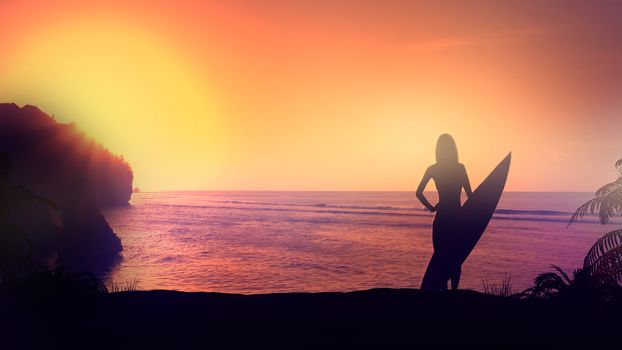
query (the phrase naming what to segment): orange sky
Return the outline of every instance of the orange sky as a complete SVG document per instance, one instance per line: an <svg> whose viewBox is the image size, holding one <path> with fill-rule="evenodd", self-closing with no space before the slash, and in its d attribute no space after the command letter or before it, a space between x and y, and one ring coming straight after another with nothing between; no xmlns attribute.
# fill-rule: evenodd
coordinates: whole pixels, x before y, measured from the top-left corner
<svg viewBox="0 0 622 350"><path fill-rule="evenodd" d="M145 190L206 189L256 190L414 190L426 167L434 161L434 143L440 133L449 132L456 138L461 156L475 186L509 150L514 153L508 190L589 191L614 178L613 163L622 156L622 1L442 1L306 1L58 1L0 0L0 101L33 104L64 122L75 121L79 127L131 162L135 172L135 184Z"/></svg>

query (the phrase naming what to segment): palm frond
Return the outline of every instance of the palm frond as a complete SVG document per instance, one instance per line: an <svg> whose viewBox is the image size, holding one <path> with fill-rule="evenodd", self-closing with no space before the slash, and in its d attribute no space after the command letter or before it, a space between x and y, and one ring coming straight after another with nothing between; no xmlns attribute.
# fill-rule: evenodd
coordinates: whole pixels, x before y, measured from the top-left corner
<svg viewBox="0 0 622 350"><path fill-rule="evenodd" d="M567 226L579 220L585 216L589 213L593 213L600 208L601 203L604 197L595 197L580 206L573 214Z"/></svg>
<svg viewBox="0 0 622 350"><path fill-rule="evenodd" d="M577 221L589 213L593 214L598 211L599 220L602 225L607 224L612 216L618 214L622 214L622 183L613 182L604 186L596 192L596 197L588 201L579 207L572 216L567 226Z"/></svg>
<svg viewBox="0 0 622 350"><path fill-rule="evenodd" d="M601 208L599 212L599 215L601 223L604 224L608 223L609 219L617 214L622 214L622 183L617 188L608 193L604 198L601 204Z"/></svg>
<svg viewBox="0 0 622 350"><path fill-rule="evenodd" d="M622 184L621 184L616 181L616 182L609 183L603 186L596 191L595 196L600 197L606 196L607 195L611 192L621 187L622 187Z"/></svg>
<svg viewBox="0 0 622 350"><path fill-rule="evenodd" d="M532 293L536 296L551 296L566 288L567 285L562 277L552 271L547 273L543 273L537 276L534 280L534 285L532 289Z"/></svg>
<svg viewBox="0 0 622 350"><path fill-rule="evenodd" d="M556 265L551 265L552 268L555 269L567 284L571 284L572 282L567 273L560 267Z"/></svg>
<svg viewBox="0 0 622 350"><path fill-rule="evenodd" d="M618 160L615 164L616 169L622 174L622 159Z"/></svg>
<svg viewBox="0 0 622 350"><path fill-rule="evenodd" d="M592 266L592 274L595 279L600 282L618 282L622 281L622 245L609 250L600 257Z"/></svg>
<svg viewBox="0 0 622 350"><path fill-rule="evenodd" d="M606 234L596 241L587 254L584 260L584 268L589 271L592 271L595 265L599 259L609 251L616 248L622 246L622 229L610 232Z"/></svg>

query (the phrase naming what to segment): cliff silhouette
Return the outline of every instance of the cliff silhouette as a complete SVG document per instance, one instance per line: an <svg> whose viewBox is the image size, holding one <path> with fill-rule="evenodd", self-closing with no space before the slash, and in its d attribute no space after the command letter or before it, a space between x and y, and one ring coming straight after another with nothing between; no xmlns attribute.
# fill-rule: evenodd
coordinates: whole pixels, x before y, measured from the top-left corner
<svg viewBox="0 0 622 350"><path fill-rule="evenodd" d="M117 156L79 131L73 123L65 124L59 123L36 107L28 105L21 108L15 104L4 103L0 105L0 149L10 155L12 165L11 180L13 184L25 187L55 203L59 209L60 223L42 212L41 208L17 208L12 219L27 232L36 254L42 259L49 259L51 255L61 264L72 270L82 270L101 271L114 262L122 250L121 242L100 213L102 206L127 205L133 190L133 174L130 166L122 157Z"/></svg>
<svg viewBox="0 0 622 350"><path fill-rule="evenodd" d="M127 204L131 196L133 175L130 165L121 157L115 155L79 131L73 123L67 124L59 123L36 107L28 105L21 108L14 104L0 104L0 148L11 155L14 165L14 181L28 186L41 194L51 198L79 200L86 199L100 206Z"/></svg>

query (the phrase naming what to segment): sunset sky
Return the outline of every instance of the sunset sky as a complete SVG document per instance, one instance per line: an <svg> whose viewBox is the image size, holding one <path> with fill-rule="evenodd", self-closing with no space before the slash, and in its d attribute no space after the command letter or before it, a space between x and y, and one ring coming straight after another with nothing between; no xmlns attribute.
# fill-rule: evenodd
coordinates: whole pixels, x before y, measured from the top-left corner
<svg viewBox="0 0 622 350"><path fill-rule="evenodd" d="M426 167L434 162L435 139L446 131L456 138L461 158L475 187L507 152L513 151L513 162L507 189L521 191L592 191L615 178L613 163L622 156L622 1L367 1L363 0L323 1L268 0L264 1L56 1L0 0L0 102L35 105L63 122L76 122L78 127L129 161L135 171L135 185L144 190L414 190Z"/></svg>

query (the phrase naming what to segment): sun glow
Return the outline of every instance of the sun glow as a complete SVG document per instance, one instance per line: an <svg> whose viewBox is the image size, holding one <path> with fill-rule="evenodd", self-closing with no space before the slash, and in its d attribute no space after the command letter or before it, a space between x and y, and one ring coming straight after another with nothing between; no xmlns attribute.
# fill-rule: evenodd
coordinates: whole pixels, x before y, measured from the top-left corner
<svg viewBox="0 0 622 350"><path fill-rule="evenodd" d="M185 185L198 187L207 186L226 157L226 131L219 105L200 75L173 47L141 29L119 23L89 19L88 21L68 22L45 30L20 43L20 48L7 57L7 65L12 68L6 72L3 81L12 83L10 87L0 88L4 99L21 104L35 104L44 111L55 114L60 122L77 122L78 127L113 151L122 154L134 167L137 184L148 188L159 187L167 180L178 183L177 169L194 172ZM158 178L149 175L153 170L158 172Z"/></svg>
<svg viewBox="0 0 622 350"><path fill-rule="evenodd" d="M611 3L598 7L584 5L567 13L544 3L540 18L517 3L481 10L460 0L441 5L428 2L328 2L319 6L296 1L146 1L64 1L0 1L0 102L35 105L64 122L76 122L78 127L130 162L135 172L135 184L143 190L413 190L427 166L434 162L434 143L440 133L452 133L473 183L477 185L510 150L514 155L507 190L562 191L592 190L609 179L619 155L621 57L619 47L618 5ZM573 27L576 12L585 20Z"/></svg>

